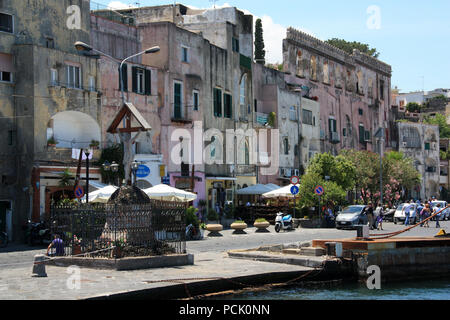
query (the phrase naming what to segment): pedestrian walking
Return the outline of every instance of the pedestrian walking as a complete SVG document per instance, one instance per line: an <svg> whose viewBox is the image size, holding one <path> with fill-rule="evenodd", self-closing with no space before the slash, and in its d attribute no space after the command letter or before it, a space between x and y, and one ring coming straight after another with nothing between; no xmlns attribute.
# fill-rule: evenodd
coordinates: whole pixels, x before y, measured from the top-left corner
<svg viewBox="0 0 450 320"><path fill-rule="evenodd" d="M404 223L406 226L409 225L410 215L411 210L414 209L414 202L412 199L409 204L408 202L403 208L402 211L404 212L405 216L405 223Z"/></svg>
<svg viewBox="0 0 450 320"><path fill-rule="evenodd" d="M383 230L382 226L384 210L383 211L383 207L380 207L379 215L378 215L376 219L377 223L377 230ZM386 205L386 209L387 211L387 207Z"/></svg>
<svg viewBox="0 0 450 320"><path fill-rule="evenodd" d="M426 202L425 207L423 210L423 222L425 219L426 221L423 223L423 227L425 228L429 228L429 220L426 220L426 219L430 217L431 213L430 204Z"/></svg>
<svg viewBox="0 0 450 320"><path fill-rule="evenodd" d="M418 200L417 203L416 215L421 223L423 216L422 218L422 213L421 215L423 208L424 210L424 205L422 205L421 201ZM423 224L419 225L422 226L422 225Z"/></svg>
<svg viewBox="0 0 450 320"><path fill-rule="evenodd" d="M367 209L367 218L368 216L370 230L373 230L374 228L374 213L373 204L371 203L369 203L369 205Z"/></svg>
<svg viewBox="0 0 450 320"><path fill-rule="evenodd" d="M440 228L440 226L439 221L442 214L441 208L440 209L441 205L439 202L434 209L433 211L433 215L434 214L440 211L441 211L439 214L437 214L435 218L436 218L436 228Z"/></svg>

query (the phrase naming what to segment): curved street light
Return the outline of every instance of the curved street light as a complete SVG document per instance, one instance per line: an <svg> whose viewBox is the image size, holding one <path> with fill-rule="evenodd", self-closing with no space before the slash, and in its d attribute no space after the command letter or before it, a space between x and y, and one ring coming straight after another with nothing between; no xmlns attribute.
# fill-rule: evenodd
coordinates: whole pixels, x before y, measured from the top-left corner
<svg viewBox="0 0 450 320"><path fill-rule="evenodd" d="M155 53L161 50L159 46L155 46L130 56L122 60L115 58L101 51L100 51L85 43L80 41L75 41L74 45L77 50L83 52L88 52L93 51L112 60L116 61L114 62L120 61L119 67L119 73L121 96L123 105L125 104L124 85L122 68L124 63L128 60L144 54L148 54ZM130 155L128 153L131 148L130 144L132 144L131 133L125 133L128 135L128 139L123 138L120 134L119 136L124 145L124 159L133 159L133 150ZM125 179L128 180L129 172L131 165L130 160L126 160L126 163L124 163L125 169Z"/></svg>

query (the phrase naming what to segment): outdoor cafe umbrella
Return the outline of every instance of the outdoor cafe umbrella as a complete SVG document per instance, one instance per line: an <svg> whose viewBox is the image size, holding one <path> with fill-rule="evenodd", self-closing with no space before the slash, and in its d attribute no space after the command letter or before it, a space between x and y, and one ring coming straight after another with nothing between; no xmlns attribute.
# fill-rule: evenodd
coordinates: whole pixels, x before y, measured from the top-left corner
<svg viewBox="0 0 450 320"><path fill-rule="evenodd" d="M258 184L251 186L241 189L236 192L239 195L261 195L279 188L281 188L275 185L269 185Z"/></svg>
<svg viewBox="0 0 450 320"><path fill-rule="evenodd" d="M89 202L92 203L107 203L112 194L116 191L118 187L110 185L104 187L90 193L89 194ZM84 203L86 202L86 195L80 200Z"/></svg>
<svg viewBox="0 0 450 320"><path fill-rule="evenodd" d="M262 197L265 198L274 198L283 197L294 198L294 195L292 195L291 190L292 184L289 185L272 191L263 194Z"/></svg>
<svg viewBox="0 0 450 320"><path fill-rule="evenodd" d="M193 201L197 198L196 194L179 189L169 186L165 184L160 184L153 187L143 190L149 197L151 199L166 201L188 202Z"/></svg>

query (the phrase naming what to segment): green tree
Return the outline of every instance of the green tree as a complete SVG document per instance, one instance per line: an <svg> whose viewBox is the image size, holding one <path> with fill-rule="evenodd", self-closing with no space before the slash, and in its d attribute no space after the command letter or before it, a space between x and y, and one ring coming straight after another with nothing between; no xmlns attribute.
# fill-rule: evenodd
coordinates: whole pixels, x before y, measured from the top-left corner
<svg viewBox="0 0 450 320"><path fill-rule="evenodd" d="M407 111L410 112L414 113L422 111L421 110L421 105L415 102L409 102L406 106Z"/></svg>
<svg viewBox="0 0 450 320"><path fill-rule="evenodd" d="M352 54L353 53L353 49L358 49L359 51L375 58L378 58L380 54L375 48L371 48L368 44L361 43L356 41L350 42L343 39L334 38L324 41L326 42L348 53L348 54Z"/></svg>
<svg viewBox="0 0 450 320"><path fill-rule="evenodd" d="M424 123L435 125L439 125L439 134L440 138L450 138L450 125L447 124L447 121L445 116L441 114L437 113L435 116L431 117L429 116L424 118Z"/></svg>
<svg viewBox="0 0 450 320"><path fill-rule="evenodd" d="M256 63L263 64L264 66L265 62L265 52L264 48L265 48L263 36L263 32L262 23L261 19L257 19L255 23L255 59Z"/></svg>

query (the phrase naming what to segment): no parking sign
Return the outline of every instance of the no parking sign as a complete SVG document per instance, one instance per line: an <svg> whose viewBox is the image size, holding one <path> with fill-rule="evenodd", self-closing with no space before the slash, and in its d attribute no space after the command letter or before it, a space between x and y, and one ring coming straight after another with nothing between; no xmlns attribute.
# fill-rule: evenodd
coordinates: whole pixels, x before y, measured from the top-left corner
<svg viewBox="0 0 450 320"><path fill-rule="evenodd" d="M317 186L315 189L315 193L320 196L324 194L324 188L321 186Z"/></svg>
<svg viewBox="0 0 450 320"><path fill-rule="evenodd" d="M79 184L75 189L74 194L75 192L75 196L79 199L83 197L84 195L84 190Z"/></svg>

